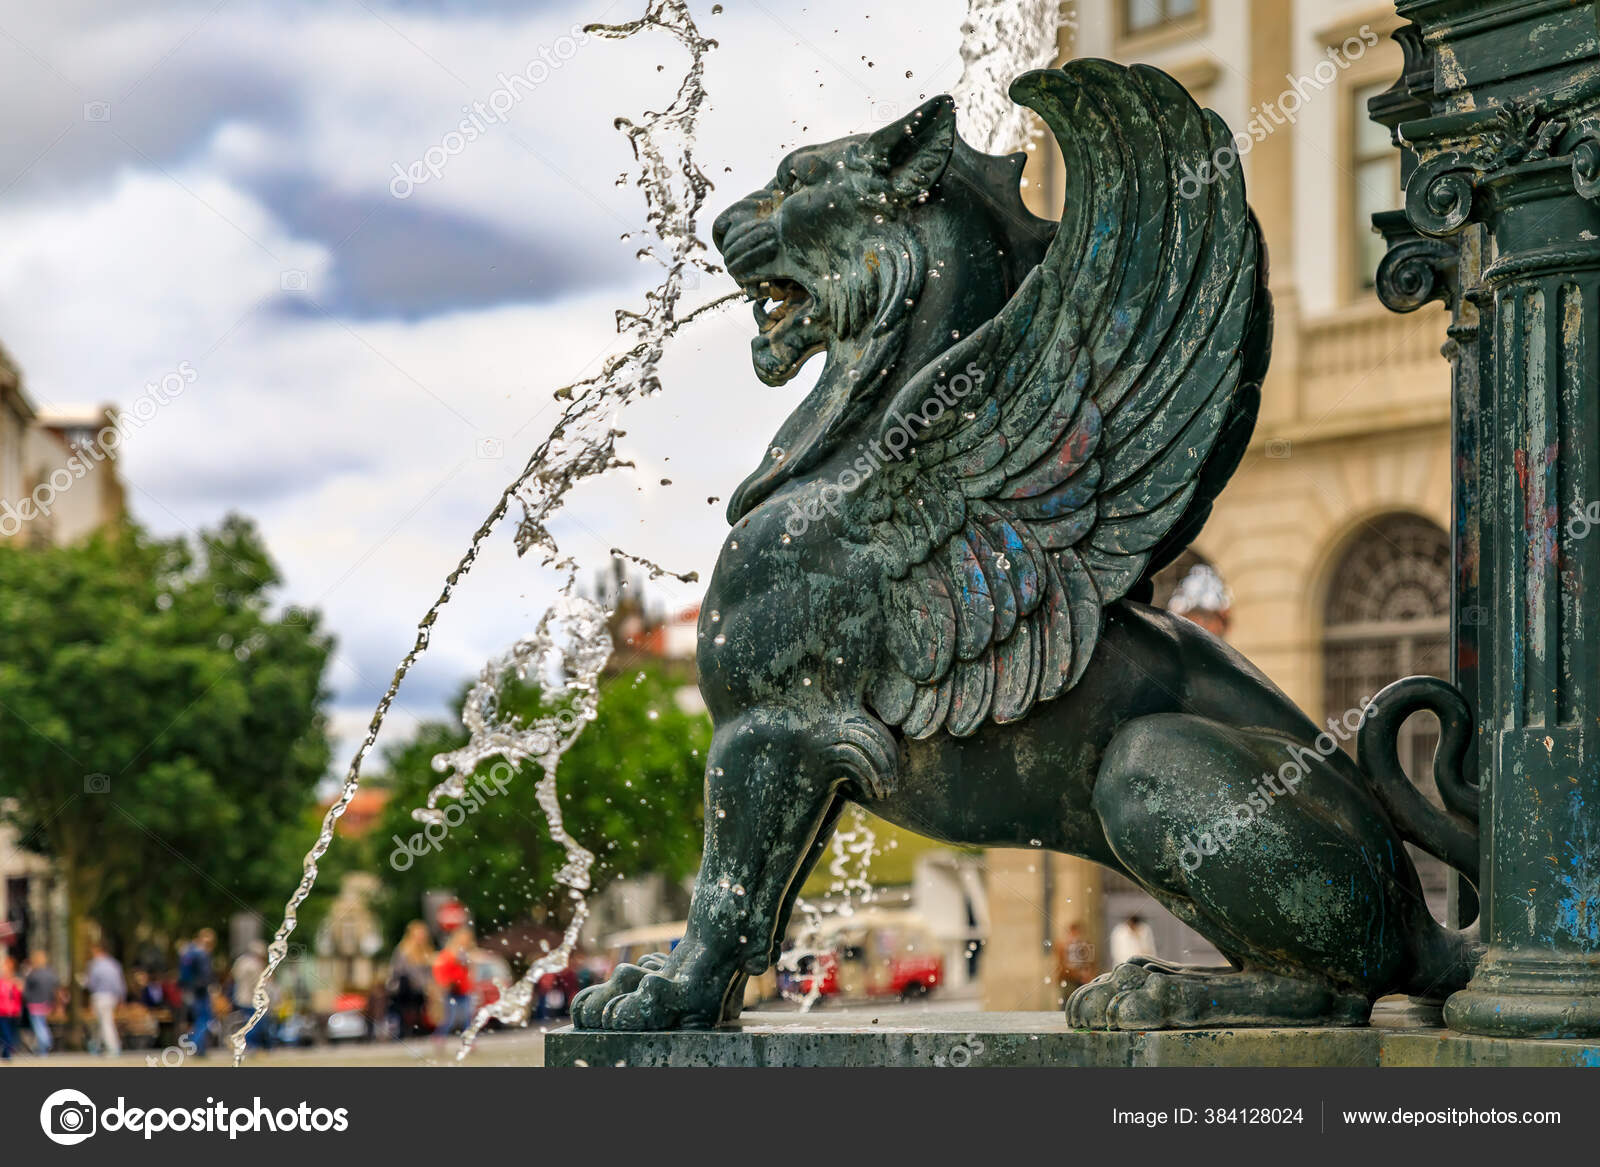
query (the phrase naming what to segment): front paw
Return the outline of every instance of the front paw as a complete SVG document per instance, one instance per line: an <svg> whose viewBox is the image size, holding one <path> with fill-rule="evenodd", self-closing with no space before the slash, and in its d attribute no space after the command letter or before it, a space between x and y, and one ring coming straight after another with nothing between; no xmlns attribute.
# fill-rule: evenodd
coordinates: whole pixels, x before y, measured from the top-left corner
<svg viewBox="0 0 1600 1167"><path fill-rule="evenodd" d="M1141 985L1151 973L1148 969L1139 964L1125 963L1075 990L1069 998L1066 1009L1066 1017L1069 1025L1075 1028L1107 1029L1116 1028L1111 1016L1113 1002L1123 994Z"/></svg>
<svg viewBox="0 0 1600 1167"><path fill-rule="evenodd" d="M617 966L608 980L583 989L574 997L571 1012L574 1027L581 1029L601 1029L600 1020L607 1005L613 1000L636 989L645 976L661 967L647 967L653 960L653 956L646 956L637 964L624 963Z"/></svg>
<svg viewBox="0 0 1600 1167"><path fill-rule="evenodd" d="M620 965L607 982L584 989L574 1000L572 1014L575 1029L630 1032L712 1027L717 1023L722 995L708 992L708 978L692 976L673 968L670 958L656 954L641 959L639 964Z"/></svg>

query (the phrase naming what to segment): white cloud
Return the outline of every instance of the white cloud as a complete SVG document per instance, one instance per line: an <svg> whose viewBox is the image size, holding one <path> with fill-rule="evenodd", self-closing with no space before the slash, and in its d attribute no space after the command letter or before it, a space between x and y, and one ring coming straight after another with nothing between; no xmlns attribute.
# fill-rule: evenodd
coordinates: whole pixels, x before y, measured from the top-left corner
<svg viewBox="0 0 1600 1167"><path fill-rule="evenodd" d="M321 607L341 646L333 681L345 759L424 611L484 514L558 415L549 395L615 345L611 310L635 302L644 283L535 305L510 303L389 322L280 311L284 270L306 271L312 300L325 299L339 259L333 243L305 238L275 215L262 183L281 178L348 196L385 199L393 161L409 162L459 120L461 104L483 98L577 20L631 18L643 4L624 0L522 14L465 15L448 5L429 9L270 3L126 5L108 20L99 4L33 5L5 28L30 51L0 47L0 142L8 143L0 200L0 333L41 402L130 401L148 381L189 360L198 380L129 441L122 465L135 515L160 532L194 529L236 508L258 518L287 577L285 601ZM831 0L799 10L757 3L695 8L722 48L711 58L701 152L717 188L713 212L761 181L794 144L864 130L955 82L961 0L886 6L868 20L855 0ZM585 487L556 531L596 569L612 544L705 577L724 533L724 501L803 390L766 390L748 370L749 314L740 308L686 332L667 362L667 393L630 411L624 450L642 469ZM665 102L684 55L659 35L634 44L593 41L414 197L422 207L486 224L512 238L556 231L614 251L620 230L642 222L634 192L612 184L631 156L611 119ZM443 698L537 619L553 581L512 554L504 531L440 624L430 656L400 701L407 717L444 715ZM114 101L109 125L81 121L83 95ZM675 606L695 600L694 589L663 583L660 595ZM66 135L18 181L14 173L64 127ZM477 458L480 438L504 440L502 461ZM23 89L40 98L25 116L14 99Z"/></svg>

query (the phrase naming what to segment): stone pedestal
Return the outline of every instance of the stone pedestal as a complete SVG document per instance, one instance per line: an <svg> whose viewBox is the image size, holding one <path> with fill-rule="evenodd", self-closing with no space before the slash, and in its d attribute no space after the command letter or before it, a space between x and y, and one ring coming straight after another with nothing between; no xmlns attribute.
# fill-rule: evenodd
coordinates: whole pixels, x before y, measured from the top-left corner
<svg viewBox="0 0 1600 1167"><path fill-rule="evenodd" d="M643 1034L603 1034L558 1030L545 1037L546 1066L733 1067L973 1067L1062 1066L1073 1067L1202 1066L1253 1067L1324 1066L1403 1067L1486 1065L1508 1067L1600 1067L1600 1043L1494 1039L1397 1024L1398 1015L1362 1029L1233 1029L1131 1033L1094 1033L1068 1029L1061 1013L911 1013L892 1006L876 1017L869 1009L834 1015L748 1014L737 1025L716 1031Z"/></svg>

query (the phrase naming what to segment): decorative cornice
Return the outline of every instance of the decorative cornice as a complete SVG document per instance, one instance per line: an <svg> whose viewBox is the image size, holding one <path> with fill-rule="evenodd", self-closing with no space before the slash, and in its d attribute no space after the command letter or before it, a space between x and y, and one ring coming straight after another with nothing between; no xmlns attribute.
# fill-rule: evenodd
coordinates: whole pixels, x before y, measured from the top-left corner
<svg viewBox="0 0 1600 1167"><path fill-rule="evenodd" d="M1369 100L1368 111L1372 120L1389 128L1398 145L1398 126L1403 122L1426 116L1431 112L1429 100L1433 86L1432 62L1423 43L1421 30L1415 24L1405 24L1395 29L1391 36L1403 53L1403 67L1393 86Z"/></svg>

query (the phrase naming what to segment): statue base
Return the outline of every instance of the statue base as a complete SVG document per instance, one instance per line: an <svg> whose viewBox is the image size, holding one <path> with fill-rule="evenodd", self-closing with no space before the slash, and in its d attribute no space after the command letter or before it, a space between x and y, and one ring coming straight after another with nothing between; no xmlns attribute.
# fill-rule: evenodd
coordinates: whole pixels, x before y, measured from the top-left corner
<svg viewBox="0 0 1600 1167"><path fill-rule="evenodd" d="M1059 1012L998 1013L910 1012L890 1004L879 1015L866 1008L835 1014L752 1013L720 1030L659 1033L604 1033L559 1029L545 1036L546 1066L753 1067L1074 1066L1078 1067L1201 1066L1258 1067L1301 1066L1412 1067L1443 1066L1600 1067L1600 1041L1538 1041L1468 1035L1416 1023L1418 1013L1386 1002L1375 1009L1373 1026L1362 1028L1273 1028L1112 1033L1072 1030Z"/></svg>

